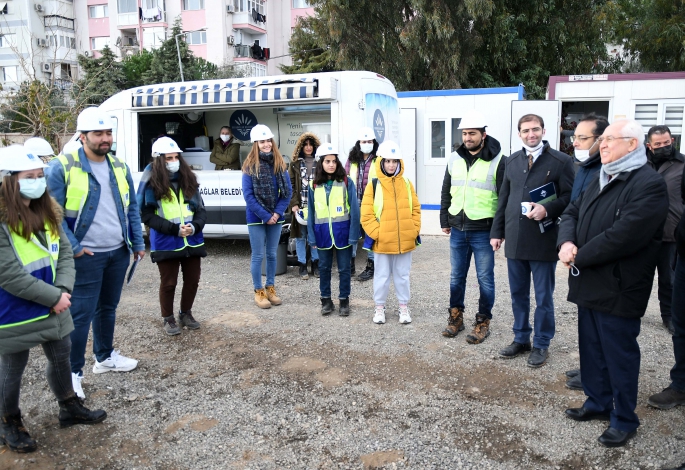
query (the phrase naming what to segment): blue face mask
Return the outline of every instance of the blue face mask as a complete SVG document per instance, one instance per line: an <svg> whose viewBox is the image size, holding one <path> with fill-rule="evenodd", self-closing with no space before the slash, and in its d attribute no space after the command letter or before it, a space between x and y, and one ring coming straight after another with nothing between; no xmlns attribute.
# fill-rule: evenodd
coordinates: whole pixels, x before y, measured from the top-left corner
<svg viewBox="0 0 685 470"><path fill-rule="evenodd" d="M180 168L180 161L176 161L174 162L168 162L166 163L166 167L169 172L174 173L178 172Z"/></svg>
<svg viewBox="0 0 685 470"><path fill-rule="evenodd" d="M27 199L37 199L41 197L44 193L46 189L46 181L45 177L42 177L34 179L23 179L19 180L20 190L21 196Z"/></svg>

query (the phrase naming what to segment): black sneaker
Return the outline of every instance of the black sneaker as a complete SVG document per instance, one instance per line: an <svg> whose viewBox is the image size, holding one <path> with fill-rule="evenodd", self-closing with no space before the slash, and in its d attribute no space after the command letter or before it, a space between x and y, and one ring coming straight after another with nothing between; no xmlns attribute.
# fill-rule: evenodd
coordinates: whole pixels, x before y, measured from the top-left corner
<svg viewBox="0 0 685 470"><path fill-rule="evenodd" d="M301 278L301 279L305 280L309 279L309 275L307 270L307 266L306 263L299 263L299 275Z"/></svg>
<svg viewBox="0 0 685 470"><path fill-rule="evenodd" d="M192 310L187 312L179 312L179 320L182 327L186 327L191 330L199 329L201 325L198 321L196 321L192 315Z"/></svg>
<svg viewBox="0 0 685 470"><path fill-rule="evenodd" d="M357 276L357 280L360 281L367 281L373 279L374 275L374 261L372 260L368 260L367 265L364 271Z"/></svg>
<svg viewBox="0 0 685 470"><path fill-rule="evenodd" d="M163 317L163 326L164 330L167 335L172 336L181 334L181 330L176 322L175 318L172 314L168 317Z"/></svg>
<svg viewBox="0 0 685 470"><path fill-rule="evenodd" d="M533 348L531 353L528 359L527 364L529 367L536 368L540 367L545 364L548 357L548 350L539 348Z"/></svg>
<svg viewBox="0 0 685 470"><path fill-rule="evenodd" d="M531 351L531 344L527 343L523 344L515 342L512 342L509 346L499 351L500 357L507 358L513 358L517 356L523 352Z"/></svg>
<svg viewBox="0 0 685 470"><path fill-rule="evenodd" d="M325 316L326 315L328 315L334 311L335 307L333 301L329 298L321 298L322 307L321 308L321 314Z"/></svg>
<svg viewBox="0 0 685 470"><path fill-rule="evenodd" d="M661 392L650 396L648 400L648 404L653 407L661 409L670 409L679 405L685 405L685 391L679 391L669 386Z"/></svg>

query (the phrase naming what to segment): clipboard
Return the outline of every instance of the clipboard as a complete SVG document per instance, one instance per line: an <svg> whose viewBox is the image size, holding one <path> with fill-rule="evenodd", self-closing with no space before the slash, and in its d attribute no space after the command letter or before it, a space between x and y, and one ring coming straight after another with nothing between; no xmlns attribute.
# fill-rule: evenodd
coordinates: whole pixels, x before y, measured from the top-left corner
<svg viewBox="0 0 685 470"><path fill-rule="evenodd" d="M531 199L531 201L537 204L543 204L557 200L557 194L554 182L550 182L534 189L529 192ZM540 232L544 233L550 230L554 227L554 221L549 218L543 218L539 223Z"/></svg>
<svg viewBox="0 0 685 470"><path fill-rule="evenodd" d="M130 268L126 278L126 285L129 285L135 273L138 264L141 259L138 255L136 257Z"/></svg>

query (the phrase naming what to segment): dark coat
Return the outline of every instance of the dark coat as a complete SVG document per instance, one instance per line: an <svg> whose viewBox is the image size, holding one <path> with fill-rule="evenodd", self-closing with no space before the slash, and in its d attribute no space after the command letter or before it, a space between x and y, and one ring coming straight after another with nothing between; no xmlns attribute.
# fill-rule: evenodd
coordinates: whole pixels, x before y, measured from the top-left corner
<svg viewBox="0 0 685 470"><path fill-rule="evenodd" d="M305 165L303 149L305 141L310 138L314 143L314 155L320 144L320 140L314 133L308 132L301 134L297 142L293 151L288 171L292 187L292 196L289 204L288 211L291 211L293 206L297 206L303 209L301 167ZM291 222L290 238L299 238L306 234L307 229L299 224L293 215ZM313 171L315 173L316 163L315 161Z"/></svg>
<svg viewBox="0 0 685 470"><path fill-rule="evenodd" d="M521 202L531 202L530 191L553 181L558 199L544 204L548 218L555 220L560 216L569 203L574 177L573 161L570 156L550 148L546 141L543 151L528 172L528 156L525 150L518 151L507 158L503 183L499 193L499 201L490 235L491 238L505 239L505 256L511 259L541 261L558 261L556 244L558 228L555 224L542 234L538 222L521 215Z"/></svg>
<svg viewBox="0 0 685 470"><path fill-rule="evenodd" d="M647 165L631 172L618 174L600 193L598 177L594 179L580 198L570 204L562 216L557 243L559 247L569 240L579 248L574 263L581 273L577 276L569 276L569 286L568 301L583 307L627 318L639 318L644 315L651 292L661 241L664 223L668 212L668 196L666 186L662 178Z"/></svg>
<svg viewBox="0 0 685 470"><path fill-rule="evenodd" d="M598 152L592 155L584 162L577 162L576 167L577 169L573 185L570 202L575 201L585 190L594 177L597 177L598 172L601 167L601 157L598 150Z"/></svg>
<svg viewBox="0 0 685 470"><path fill-rule="evenodd" d="M231 139L227 145L224 145L222 140L219 138L214 141L214 145L209 159L211 163L215 163L215 170L224 170L228 169L233 170L240 170L241 166L240 159L240 143L234 138Z"/></svg>
<svg viewBox="0 0 685 470"><path fill-rule="evenodd" d="M664 178L668 190L669 200L669 210L667 219L664 227L663 242L676 242L675 231L682 216L684 207L682 198L684 171L685 165L685 156L676 151L674 148L669 159L658 166L653 162L654 157L651 151L647 150L648 161L649 165L659 173Z"/></svg>
<svg viewBox="0 0 685 470"><path fill-rule="evenodd" d="M477 220L472 220L467 217L463 210L456 215L449 214L448 210L452 201L452 197L450 193L451 185L451 180L450 169L446 168L442 187L441 196L440 219L441 228L446 228L450 227L461 231L490 230L491 228L493 219L489 218ZM457 149L457 153L466 161L467 168L470 169L476 158L489 162L502 153L501 145L497 140L490 136L486 136L484 145L481 151L475 156L470 154L463 144ZM504 176L505 162L506 158L504 155L500 160L496 173L496 187L499 192Z"/></svg>

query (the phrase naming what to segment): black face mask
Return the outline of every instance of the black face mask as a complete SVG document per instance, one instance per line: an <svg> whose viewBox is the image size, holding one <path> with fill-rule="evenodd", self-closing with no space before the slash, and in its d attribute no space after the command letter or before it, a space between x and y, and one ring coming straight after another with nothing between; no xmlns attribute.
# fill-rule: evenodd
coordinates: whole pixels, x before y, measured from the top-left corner
<svg viewBox="0 0 685 470"><path fill-rule="evenodd" d="M656 159L661 160L663 160L667 158L671 155L672 151L672 145L669 145L654 149L653 148L652 152Z"/></svg>

